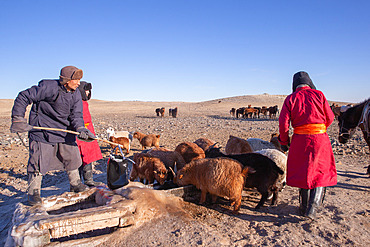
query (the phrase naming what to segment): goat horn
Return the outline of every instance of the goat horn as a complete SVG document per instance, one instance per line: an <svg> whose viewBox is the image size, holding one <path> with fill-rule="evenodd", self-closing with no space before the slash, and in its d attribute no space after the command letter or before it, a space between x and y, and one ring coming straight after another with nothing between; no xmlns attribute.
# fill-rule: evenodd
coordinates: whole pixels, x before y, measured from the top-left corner
<svg viewBox="0 0 370 247"><path fill-rule="evenodd" d="M209 149L213 148L218 144L220 143L218 142L215 143L208 148Z"/></svg>
<svg viewBox="0 0 370 247"><path fill-rule="evenodd" d="M172 173L175 178L176 176L176 175L172 168L170 166L169 169Z"/></svg>

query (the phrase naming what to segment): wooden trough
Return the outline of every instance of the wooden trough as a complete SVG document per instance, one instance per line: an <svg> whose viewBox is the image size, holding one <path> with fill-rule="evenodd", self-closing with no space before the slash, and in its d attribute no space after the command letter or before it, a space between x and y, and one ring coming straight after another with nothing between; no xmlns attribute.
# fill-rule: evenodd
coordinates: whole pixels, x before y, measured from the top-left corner
<svg viewBox="0 0 370 247"><path fill-rule="evenodd" d="M135 224L135 211L137 206L134 200L128 200L112 191L102 188L94 188L84 192L78 193L67 192L61 195L48 197L43 200L43 205L27 206L21 203L17 204L13 217L13 225L8 235L6 246L44 246L50 244L63 238L68 238L63 242L63 246L74 246L76 243L71 236L76 236L83 233L91 232L103 229L108 229L128 227ZM191 186L175 188L164 190L166 192L176 196L183 197L196 191L195 187ZM69 245L67 242L75 242ZM112 202L112 196L115 196Z"/></svg>

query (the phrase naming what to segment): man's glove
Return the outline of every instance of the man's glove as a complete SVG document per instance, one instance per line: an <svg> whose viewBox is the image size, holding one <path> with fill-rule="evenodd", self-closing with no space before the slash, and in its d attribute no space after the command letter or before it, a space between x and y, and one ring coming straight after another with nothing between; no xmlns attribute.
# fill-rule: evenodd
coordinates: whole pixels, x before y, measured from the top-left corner
<svg viewBox="0 0 370 247"><path fill-rule="evenodd" d="M76 137L79 139L85 141L91 141L96 139L96 137L91 131L84 127L79 127L78 129L77 127L77 132L81 133Z"/></svg>
<svg viewBox="0 0 370 247"><path fill-rule="evenodd" d="M289 146L287 145L281 145L281 149L285 152L287 152L289 150Z"/></svg>
<svg viewBox="0 0 370 247"><path fill-rule="evenodd" d="M33 126L32 126L28 124L26 119L20 116L13 116L12 119L12 121L10 129L11 133L23 132L27 132L33 129Z"/></svg>

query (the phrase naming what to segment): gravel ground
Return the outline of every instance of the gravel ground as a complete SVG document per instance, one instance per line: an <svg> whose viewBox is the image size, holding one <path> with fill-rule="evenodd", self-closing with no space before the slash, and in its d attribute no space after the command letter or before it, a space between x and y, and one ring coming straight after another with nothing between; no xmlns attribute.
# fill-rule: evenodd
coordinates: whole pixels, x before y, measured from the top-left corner
<svg viewBox="0 0 370 247"><path fill-rule="evenodd" d="M328 189L324 204L317 220L312 222L298 215L298 188L288 187L281 193L277 206L266 206L257 211L253 209L261 196L254 190L243 191L242 205L239 215L233 215L228 201L221 199L215 204L207 203L203 205L198 204L199 198L189 198L184 201L181 209L184 213L179 215L169 213L153 219L139 227L127 229L120 229L110 235L104 246L221 246L344 246L370 246L369 200L370 182L365 169L369 164L369 149L362 137L362 133L358 130L348 144L343 145L337 141L338 133L337 122L333 122L328 131L337 164L338 184ZM278 120L266 118L254 119L236 119L227 114L232 107L274 105L281 105L285 97L265 94L257 96L242 96L197 103L171 102L112 102L92 100L90 106L96 132L99 137L105 138L105 131L109 126L118 130L139 131L145 133L161 134L160 145L172 150L183 141L194 141L202 136L219 142L224 147L230 134L243 138L258 138L269 140L271 134L278 131ZM0 247L4 244L11 221L15 203L26 202L25 194L27 186L26 168L28 155L27 149L22 143L29 144L26 135L18 136L9 132L12 100L0 100L0 242ZM68 192L68 179L64 172L54 170L43 177L42 197ZM104 159L95 164L95 180L106 182L106 164L110 149L105 143L100 143ZM169 117L167 113L164 118L156 117L154 110L159 107L174 108L179 107L178 118ZM133 140L131 154L141 152L141 148L138 141Z"/></svg>

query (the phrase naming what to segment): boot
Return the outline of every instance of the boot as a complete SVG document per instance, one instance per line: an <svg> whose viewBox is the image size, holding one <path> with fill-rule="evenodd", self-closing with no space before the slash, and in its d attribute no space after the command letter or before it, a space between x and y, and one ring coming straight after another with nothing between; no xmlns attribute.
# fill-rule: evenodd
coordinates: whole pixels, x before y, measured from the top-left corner
<svg viewBox="0 0 370 247"><path fill-rule="evenodd" d="M76 170L67 171L68 176L70 184L70 191L76 193L85 191L89 189L89 187L83 184L81 181L79 174L78 169L74 169Z"/></svg>
<svg viewBox="0 0 370 247"><path fill-rule="evenodd" d="M302 189L302 187L299 191L299 198L300 202L299 213L301 216L305 216L307 210L307 206L309 199L310 190L308 189Z"/></svg>
<svg viewBox="0 0 370 247"><path fill-rule="evenodd" d="M311 189L310 192L310 196L308 205L307 209L306 214L305 216L310 219L313 220L316 218L316 214L324 199L325 194L326 190L326 187L316 187L318 188Z"/></svg>
<svg viewBox="0 0 370 247"><path fill-rule="evenodd" d="M40 194L41 189L42 175L38 172L34 173L29 173L28 176L28 186L27 190L28 196L28 201L31 206L39 204L42 204L42 200Z"/></svg>
<svg viewBox="0 0 370 247"><path fill-rule="evenodd" d="M42 204L42 200L40 195L40 191L38 189L34 189L31 195L29 192L28 197L28 201L31 206L38 205L38 204Z"/></svg>
<svg viewBox="0 0 370 247"><path fill-rule="evenodd" d="M103 186L104 184L100 182L96 182L93 180L93 176L92 163L84 165L82 169L83 169L83 174L84 184L90 187Z"/></svg>

